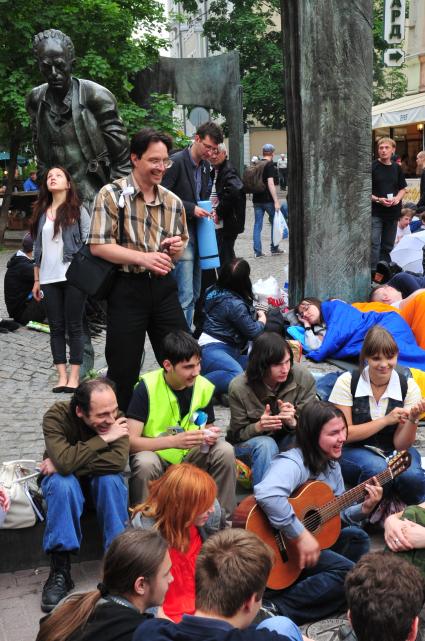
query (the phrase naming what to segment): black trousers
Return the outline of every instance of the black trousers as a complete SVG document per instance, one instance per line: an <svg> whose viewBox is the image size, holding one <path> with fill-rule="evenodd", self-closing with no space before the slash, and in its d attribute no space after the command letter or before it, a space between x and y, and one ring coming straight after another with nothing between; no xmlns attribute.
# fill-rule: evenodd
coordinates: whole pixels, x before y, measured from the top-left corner
<svg viewBox="0 0 425 641"><path fill-rule="evenodd" d="M179 330L189 331L178 297L177 283L170 273L163 277L156 277L147 272L142 274L119 273L108 300L107 317L107 329L105 353L108 366L108 377L116 383L119 408L125 412L129 404L134 386L138 379L147 331L158 363L162 366L162 340L169 332Z"/></svg>
<svg viewBox="0 0 425 641"><path fill-rule="evenodd" d="M84 339L83 332L83 316L85 305L86 295L81 291L66 281L41 285L44 295L44 299L50 330L50 341L54 364L66 364L66 332L69 338L69 363L81 365L83 358Z"/></svg>
<svg viewBox="0 0 425 641"><path fill-rule="evenodd" d="M19 316L14 316L14 320L18 322L23 325L26 325L30 321L34 321L42 323L46 320L46 312L45 307L43 301L38 302L33 298L27 302L24 309Z"/></svg>

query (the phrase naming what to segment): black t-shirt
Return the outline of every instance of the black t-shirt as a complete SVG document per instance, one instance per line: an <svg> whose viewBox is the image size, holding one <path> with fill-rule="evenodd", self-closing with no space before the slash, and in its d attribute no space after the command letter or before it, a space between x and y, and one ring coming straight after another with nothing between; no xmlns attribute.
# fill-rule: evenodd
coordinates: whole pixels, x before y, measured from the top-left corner
<svg viewBox="0 0 425 641"><path fill-rule="evenodd" d="M141 422L146 424L150 412L149 397L145 383L142 379L134 390L127 412L127 417ZM188 387L181 390L174 390L170 387L170 395L174 394L177 399L180 410L180 416L184 417L189 411L192 399L193 387ZM215 416L212 401L204 408L197 409L203 411L208 415L207 425L215 422ZM177 425L178 421L178 416L173 417L173 425ZM165 425L164 431L169 427L173 427L170 425Z"/></svg>
<svg viewBox="0 0 425 641"><path fill-rule="evenodd" d="M269 161L264 167L263 172L263 181L266 189L262 192L253 194L253 203L273 203L273 199L267 185L267 180L269 177L273 178L275 184L278 184L278 173L273 161Z"/></svg>
<svg viewBox="0 0 425 641"><path fill-rule="evenodd" d="M400 166L394 162L389 165L385 165L377 159L372 162L372 194L382 198L386 198L388 194L393 194L394 198L400 190L406 188L407 184L403 173ZM395 219L400 217L401 213L401 203L392 207L386 207L376 202L372 201L372 215L386 218L387 219Z"/></svg>

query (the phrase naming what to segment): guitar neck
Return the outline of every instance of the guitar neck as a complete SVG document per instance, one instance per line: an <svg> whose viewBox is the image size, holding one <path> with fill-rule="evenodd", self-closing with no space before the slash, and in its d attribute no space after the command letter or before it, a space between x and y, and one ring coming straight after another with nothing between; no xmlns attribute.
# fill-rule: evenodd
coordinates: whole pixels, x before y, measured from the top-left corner
<svg viewBox="0 0 425 641"><path fill-rule="evenodd" d="M350 506L361 501L364 497L366 493L365 486L372 483L372 479L368 479L362 483L330 501L321 507L318 511L323 522L327 521L340 513L341 511ZM375 477L380 485L383 486L394 478L390 468L387 469L376 475Z"/></svg>

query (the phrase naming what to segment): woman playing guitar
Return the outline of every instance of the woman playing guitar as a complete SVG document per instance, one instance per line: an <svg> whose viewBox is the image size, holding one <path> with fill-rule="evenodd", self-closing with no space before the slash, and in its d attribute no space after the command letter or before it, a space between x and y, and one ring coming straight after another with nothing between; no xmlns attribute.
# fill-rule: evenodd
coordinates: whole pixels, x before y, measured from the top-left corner
<svg viewBox="0 0 425 641"><path fill-rule="evenodd" d="M369 537L359 526L352 523L359 523L369 515L382 498L382 487L376 482L365 485L366 497L364 502L346 509L341 514L343 527L338 539L332 548L320 551L319 543L298 518L288 500L297 488L308 481L319 480L330 486L336 496L343 494L345 490L338 460L347 437L347 424L343 413L329 402L313 401L305 406L301 412L296 433L296 447L275 457L266 476L254 489L256 500L266 514L272 527L282 532L295 548L302 571L297 581L282 591L270 590L265 595L277 608L280 614L288 616L298 624L326 617L345 607L344 586L345 575L369 548Z"/></svg>

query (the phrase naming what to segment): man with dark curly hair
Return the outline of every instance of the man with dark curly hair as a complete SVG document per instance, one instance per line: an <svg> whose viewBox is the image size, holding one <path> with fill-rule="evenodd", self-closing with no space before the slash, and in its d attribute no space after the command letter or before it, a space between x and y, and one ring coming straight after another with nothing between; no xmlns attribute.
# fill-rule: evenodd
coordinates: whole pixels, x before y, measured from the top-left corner
<svg viewBox="0 0 425 641"><path fill-rule="evenodd" d="M358 641L415 641L418 632L419 617L424 601L424 586L423 579L418 569L406 560L396 556L382 552L365 554L346 576L345 585L346 598L348 606L348 616Z"/></svg>

